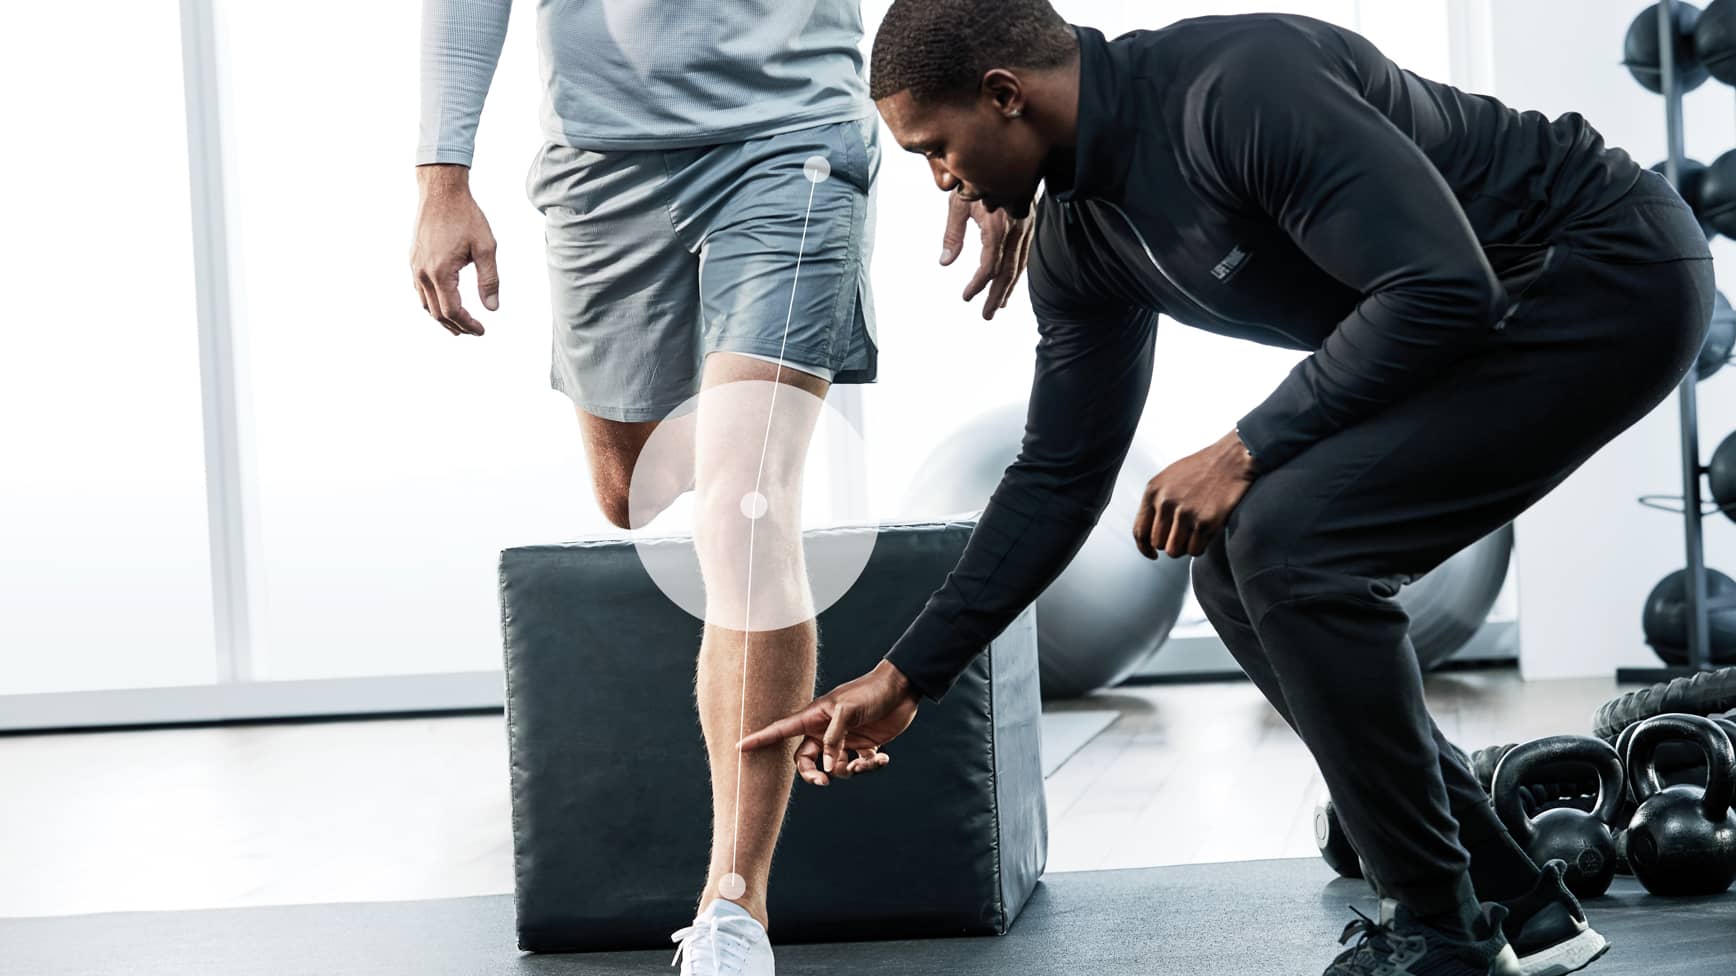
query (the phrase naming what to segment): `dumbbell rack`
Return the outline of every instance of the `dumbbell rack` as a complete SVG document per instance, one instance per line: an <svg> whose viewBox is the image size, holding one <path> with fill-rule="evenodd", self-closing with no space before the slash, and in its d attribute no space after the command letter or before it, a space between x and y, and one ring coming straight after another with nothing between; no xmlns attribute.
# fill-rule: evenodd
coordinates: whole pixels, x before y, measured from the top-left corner
<svg viewBox="0 0 1736 976"><path fill-rule="evenodd" d="M1701 464L1698 437L1697 370L1691 366L1679 387L1681 455L1681 473L1683 482L1685 545L1687 561L1687 665L1650 668L1622 668L1617 671L1617 683L1655 684L1710 669L1706 581L1703 539L1701 479L1708 469ZM1657 5L1662 81L1668 145L1665 176L1679 191L1685 153L1683 102L1685 94L1675 69L1675 0L1660 0Z"/></svg>

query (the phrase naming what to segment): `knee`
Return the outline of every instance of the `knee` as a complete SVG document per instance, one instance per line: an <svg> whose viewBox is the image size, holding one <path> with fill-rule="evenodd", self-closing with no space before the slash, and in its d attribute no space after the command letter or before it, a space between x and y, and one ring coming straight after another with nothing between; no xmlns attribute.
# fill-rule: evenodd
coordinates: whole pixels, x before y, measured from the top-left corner
<svg viewBox="0 0 1736 976"><path fill-rule="evenodd" d="M628 493L623 490L617 490L598 485L595 490L596 499L600 509L608 522L619 529L630 530L635 527L631 524L631 517Z"/></svg>
<svg viewBox="0 0 1736 976"><path fill-rule="evenodd" d="M1238 513L1225 530L1220 543L1212 547L1219 550L1218 572L1229 579L1229 586L1257 631L1270 610L1287 603L1353 598L1368 599L1368 581L1333 568L1320 558L1325 551L1321 545L1297 533L1296 514L1257 508Z"/></svg>
<svg viewBox="0 0 1736 976"><path fill-rule="evenodd" d="M630 476L602 472L594 479L593 490L599 508L611 525L624 530L641 529L657 518L693 486L691 474L652 470L637 472Z"/></svg>
<svg viewBox="0 0 1736 976"><path fill-rule="evenodd" d="M705 589L707 622L732 629L755 631L776 631L812 618L815 614L807 582L800 524L800 506L788 503L790 495L771 484L723 484L700 486L695 492L693 515L695 551Z"/></svg>
<svg viewBox="0 0 1736 976"><path fill-rule="evenodd" d="M1266 514L1264 509L1252 508L1237 511L1225 526L1220 540L1214 547L1221 549L1221 563L1224 573L1233 579L1239 591L1251 580L1268 571L1288 564L1290 554L1281 542L1286 523Z"/></svg>
<svg viewBox="0 0 1736 976"><path fill-rule="evenodd" d="M750 450L714 452L702 460L690 483L694 496L696 525L717 529L733 524L744 527L748 521L758 522L757 530L762 533L775 526L780 527L792 519L799 521L801 511L802 471L800 460L783 457L775 450L767 451L764 459L757 443Z"/></svg>
<svg viewBox="0 0 1736 976"><path fill-rule="evenodd" d="M1217 537L1193 563L1192 572L1195 594L1207 616L1226 615L1243 620L1257 627L1266 610L1289 595L1286 583L1292 563L1284 547L1278 543L1284 523L1271 522L1256 508L1246 512L1238 511Z"/></svg>
<svg viewBox="0 0 1736 976"><path fill-rule="evenodd" d="M671 506L688 489L669 485L642 484L630 489L626 486L598 481L593 488L598 507L608 522L617 528L630 531L644 528Z"/></svg>
<svg viewBox="0 0 1736 976"><path fill-rule="evenodd" d="M1190 569L1194 592L1203 609L1212 614L1223 608L1240 605L1240 599L1227 556L1224 535L1220 534L1205 550L1201 555L1192 560Z"/></svg>
<svg viewBox="0 0 1736 976"><path fill-rule="evenodd" d="M768 552L799 544L801 513L799 485L768 477L756 480L721 479L699 485L694 491L693 528L701 562L720 556L733 559L736 552L745 551L751 537L757 551Z"/></svg>

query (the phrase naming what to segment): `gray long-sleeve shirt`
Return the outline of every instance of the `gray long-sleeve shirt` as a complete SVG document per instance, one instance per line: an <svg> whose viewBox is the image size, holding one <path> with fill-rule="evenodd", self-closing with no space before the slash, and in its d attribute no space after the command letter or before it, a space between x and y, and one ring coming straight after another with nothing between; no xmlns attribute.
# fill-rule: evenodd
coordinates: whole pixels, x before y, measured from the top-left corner
<svg viewBox="0 0 1736 976"><path fill-rule="evenodd" d="M872 114L859 46L863 30L859 0L538 0L538 43L544 91L540 119L543 137L559 144L594 150L672 148L738 141ZM421 118L416 163L471 163L483 104L504 43L512 0L424 0L421 42Z"/></svg>

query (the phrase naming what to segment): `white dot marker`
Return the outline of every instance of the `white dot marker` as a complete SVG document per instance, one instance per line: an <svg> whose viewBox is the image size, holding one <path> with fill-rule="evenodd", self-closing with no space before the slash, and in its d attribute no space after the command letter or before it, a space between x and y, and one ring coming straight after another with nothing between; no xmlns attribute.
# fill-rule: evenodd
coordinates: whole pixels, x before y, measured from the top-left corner
<svg viewBox="0 0 1736 976"><path fill-rule="evenodd" d="M829 162L825 157L816 155L807 158L804 165L804 174L808 180L816 184L824 181L829 177L831 170Z"/></svg>
<svg viewBox="0 0 1736 976"><path fill-rule="evenodd" d="M751 491L743 496L740 505L741 510L745 517L751 520L757 520L763 517L769 509L769 503L766 497L758 491Z"/></svg>
<svg viewBox="0 0 1736 976"><path fill-rule="evenodd" d="M732 901L739 899L746 893L746 880L739 874L732 872L726 874L721 880L719 889L721 896Z"/></svg>

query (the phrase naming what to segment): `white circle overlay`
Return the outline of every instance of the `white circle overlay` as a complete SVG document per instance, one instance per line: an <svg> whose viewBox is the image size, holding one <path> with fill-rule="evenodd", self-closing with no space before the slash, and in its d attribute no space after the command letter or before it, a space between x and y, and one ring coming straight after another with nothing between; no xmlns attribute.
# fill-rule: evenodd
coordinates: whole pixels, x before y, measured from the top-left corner
<svg viewBox="0 0 1736 976"><path fill-rule="evenodd" d="M746 892L746 880L737 873L731 872L724 875L720 882L719 893L723 898L733 901L740 899Z"/></svg>
<svg viewBox="0 0 1736 976"><path fill-rule="evenodd" d="M750 491L741 499L740 508L743 516L751 520L757 520L764 517L769 510L770 502L764 495L757 491Z"/></svg>
<svg viewBox="0 0 1736 976"><path fill-rule="evenodd" d="M804 174L809 181L816 184L820 183L829 178L831 171L829 160L823 156L816 155L806 158L803 169Z"/></svg>
<svg viewBox="0 0 1736 976"><path fill-rule="evenodd" d="M856 427L828 401L791 385L759 379L718 384L687 400L656 427L641 450L629 487L629 525L635 548L650 578L671 601L696 619L733 631L764 632L785 629L807 621L835 604L861 578L878 536L864 485L835 485L835 471L867 472L866 447ZM707 558L715 572L709 590L695 541L700 493L719 499L714 508L720 522L699 534L699 543L721 547ZM798 483L777 486L774 472L806 444ZM719 484L684 493L671 501L671 487L694 484L695 457Z"/></svg>

